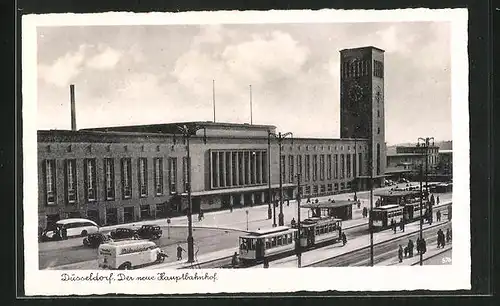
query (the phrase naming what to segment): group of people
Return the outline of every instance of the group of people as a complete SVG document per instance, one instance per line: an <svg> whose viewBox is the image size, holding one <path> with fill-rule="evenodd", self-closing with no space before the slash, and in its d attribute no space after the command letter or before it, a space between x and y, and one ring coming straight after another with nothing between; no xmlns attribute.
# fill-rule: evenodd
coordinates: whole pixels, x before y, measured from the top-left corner
<svg viewBox="0 0 500 306"><path fill-rule="evenodd" d="M452 242L451 241L452 237L452 233L450 228L449 227L446 231L446 233L445 235L441 229L438 230L437 235L437 248L441 248L440 247L444 248L446 243Z"/></svg>
<svg viewBox="0 0 500 306"><path fill-rule="evenodd" d="M397 222L393 219L391 219L391 227L393 230L394 234L396 234L397 228ZM404 232L405 230L405 224L403 220L404 219L400 219L399 226L401 231Z"/></svg>

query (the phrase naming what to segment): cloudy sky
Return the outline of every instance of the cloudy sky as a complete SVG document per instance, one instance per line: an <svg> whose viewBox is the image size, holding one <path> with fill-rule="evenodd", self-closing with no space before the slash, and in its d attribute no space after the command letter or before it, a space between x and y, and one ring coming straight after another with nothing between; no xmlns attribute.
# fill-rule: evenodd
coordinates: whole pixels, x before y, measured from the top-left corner
<svg viewBox="0 0 500 306"><path fill-rule="evenodd" d="M386 50L385 63L386 141L390 144L412 141L421 136L434 136L436 140L451 140L450 25L445 22L401 22L391 23L270 24L241 25L183 25L38 27L38 129L70 129L69 84L76 84L77 128L187 121L209 121L213 120L212 97L212 80L215 80L216 104L216 120L221 122L250 123L249 85L252 85L254 124L273 124L282 132L292 131L296 137L339 137L339 53L340 49L370 45Z"/></svg>

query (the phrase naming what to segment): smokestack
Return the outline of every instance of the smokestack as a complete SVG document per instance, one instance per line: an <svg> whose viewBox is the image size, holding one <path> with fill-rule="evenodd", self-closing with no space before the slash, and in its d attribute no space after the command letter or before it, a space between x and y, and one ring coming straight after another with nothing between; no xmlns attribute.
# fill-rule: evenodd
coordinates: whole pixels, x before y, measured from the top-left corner
<svg viewBox="0 0 500 306"><path fill-rule="evenodd" d="M70 91L71 109L71 129L72 131L76 131L77 130L76 123L76 116L75 103L75 99L74 84L71 84L70 87Z"/></svg>

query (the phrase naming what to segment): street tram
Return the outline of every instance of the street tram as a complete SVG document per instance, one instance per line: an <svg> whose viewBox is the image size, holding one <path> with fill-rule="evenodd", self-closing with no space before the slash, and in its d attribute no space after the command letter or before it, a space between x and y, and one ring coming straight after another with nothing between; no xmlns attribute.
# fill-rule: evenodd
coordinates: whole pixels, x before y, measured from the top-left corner
<svg viewBox="0 0 500 306"><path fill-rule="evenodd" d="M419 220L423 217L432 209L430 203L427 198L427 194L425 191L421 193L420 190L392 190L388 191L384 191L374 194L380 198L376 202L376 207L379 207L389 205L396 205L402 207L403 209L404 222L407 223ZM422 199L422 214L420 208L420 202ZM388 224L390 225L390 220Z"/></svg>
<svg viewBox="0 0 500 306"><path fill-rule="evenodd" d="M395 204L391 204L387 205L384 205L374 208L371 213L372 223L375 230L380 230L388 228L391 226L391 222L393 221L397 224L401 223L403 219L403 207Z"/></svg>
<svg viewBox="0 0 500 306"><path fill-rule="evenodd" d="M329 217L312 217L305 220L301 222L300 235L300 246L303 248L310 248L321 245L337 242L341 240L342 228L342 220L337 218Z"/></svg>
<svg viewBox="0 0 500 306"><path fill-rule="evenodd" d="M292 254L295 250L298 230L296 229L285 226L280 226L269 229L255 231L243 236L240 236L239 241L239 259L244 264L261 262L265 259L272 260L273 258L287 254Z"/></svg>

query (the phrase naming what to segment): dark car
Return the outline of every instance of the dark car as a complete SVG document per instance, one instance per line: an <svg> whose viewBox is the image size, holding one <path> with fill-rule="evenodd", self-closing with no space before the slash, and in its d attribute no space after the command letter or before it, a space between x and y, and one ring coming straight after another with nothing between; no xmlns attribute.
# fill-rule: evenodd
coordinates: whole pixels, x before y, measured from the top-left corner
<svg viewBox="0 0 500 306"><path fill-rule="evenodd" d="M83 239L83 243L84 245L89 247L96 248L101 244L111 240L111 238L107 235L102 234L104 233L96 232L98 233L93 233L88 235L88 236Z"/></svg>
<svg viewBox="0 0 500 306"><path fill-rule="evenodd" d="M136 231L132 229L128 228L118 228L112 231L111 230L110 237L113 239L120 239L137 238Z"/></svg>
<svg viewBox="0 0 500 306"><path fill-rule="evenodd" d="M136 231L137 236L138 236L143 239L159 239L162 235L162 231L159 226L155 225L144 225Z"/></svg>

